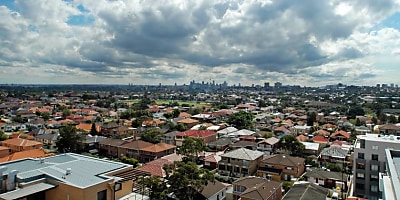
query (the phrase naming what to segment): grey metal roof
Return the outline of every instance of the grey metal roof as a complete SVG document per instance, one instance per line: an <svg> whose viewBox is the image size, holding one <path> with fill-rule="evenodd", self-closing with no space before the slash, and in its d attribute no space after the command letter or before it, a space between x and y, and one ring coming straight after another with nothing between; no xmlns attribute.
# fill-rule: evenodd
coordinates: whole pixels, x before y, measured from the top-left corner
<svg viewBox="0 0 400 200"><path fill-rule="evenodd" d="M243 148L240 148L229 152L222 155L220 156L222 157L226 157L239 159L244 160L255 160L260 157L263 156L264 153L259 151L255 151Z"/></svg>
<svg viewBox="0 0 400 200"><path fill-rule="evenodd" d="M336 147L332 146L327 148L326 148L321 151L320 155L334 157L341 158L345 158L347 156L348 152L348 150L343 149L339 147Z"/></svg>
<svg viewBox="0 0 400 200"><path fill-rule="evenodd" d="M10 200L19 199L30 195L56 187L55 185L42 182L44 183L40 183L25 187L21 189L14 190L6 193L0 194L0 198L6 200Z"/></svg>
<svg viewBox="0 0 400 200"><path fill-rule="evenodd" d="M306 183L302 184L295 184L282 199L285 200L311 200L309 199L316 200L326 200L329 191L327 189L315 184L309 183Z"/></svg>
<svg viewBox="0 0 400 200"><path fill-rule="evenodd" d="M108 180L112 178L103 175L119 169L126 168L131 166L126 164L105 160L90 157L76 154L69 153L67 154L63 154L56 156L45 158L44 162L41 162L40 159L27 159L1 164L0 166L5 166L7 169L4 174L6 174L12 170L18 170L17 178L22 182L27 181L31 181L42 175L43 176L48 176L70 185L81 188L85 188ZM71 173L67 176L66 173L67 169L71 169Z"/></svg>

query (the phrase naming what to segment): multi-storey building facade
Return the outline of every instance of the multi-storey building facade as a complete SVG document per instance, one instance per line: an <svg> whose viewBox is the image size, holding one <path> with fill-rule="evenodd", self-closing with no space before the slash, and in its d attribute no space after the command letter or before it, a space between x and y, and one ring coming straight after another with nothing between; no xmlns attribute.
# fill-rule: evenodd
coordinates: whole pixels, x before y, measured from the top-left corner
<svg viewBox="0 0 400 200"><path fill-rule="evenodd" d="M400 149L400 137L392 135L372 134L367 134L358 136L354 148L353 168L354 176L353 185L354 183L354 190L353 195L355 196L367 198L371 200L379 199L380 195L379 190L379 173L385 172L387 159L386 161L385 149Z"/></svg>
<svg viewBox="0 0 400 200"><path fill-rule="evenodd" d="M400 150L394 150L386 149L385 151L387 160L386 165L387 168L386 173L381 173L379 177L379 191L381 192L381 196L380 198L384 200L396 199L400 199L400 192L397 188L400 184Z"/></svg>
<svg viewBox="0 0 400 200"><path fill-rule="evenodd" d="M222 175L233 177L241 177L250 176L254 174L257 170L258 163L260 162L263 157L263 153L258 151L249 150L244 148L240 148L221 155L221 159L218 163L218 173Z"/></svg>

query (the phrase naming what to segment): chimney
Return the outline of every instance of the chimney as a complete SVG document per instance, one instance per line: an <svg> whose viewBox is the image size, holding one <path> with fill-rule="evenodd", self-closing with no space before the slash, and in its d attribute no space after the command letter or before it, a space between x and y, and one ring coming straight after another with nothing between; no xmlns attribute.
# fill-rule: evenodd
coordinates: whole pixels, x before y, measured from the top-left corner
<svg viewBox="0 0 400 200"><path fill-rule="evenodd" d="M18 173L18 171L17 170L13 170L9 172L7 178L6 183L6 187L7 191L10 191L15 189L16 185L16 176Z"/></svg>

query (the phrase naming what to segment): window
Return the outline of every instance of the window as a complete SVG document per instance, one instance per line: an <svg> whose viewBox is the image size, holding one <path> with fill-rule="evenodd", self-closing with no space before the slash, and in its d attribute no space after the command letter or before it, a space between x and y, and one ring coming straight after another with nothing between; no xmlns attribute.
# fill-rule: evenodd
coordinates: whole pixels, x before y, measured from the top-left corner
<svg viewBox="0 0 400 200"><path fill-rule="evenodd" d="M357 178L364 179L364 173L357 173Z"/></svg>
<svg viewBox="0 0 400 200"><path fill-rule="evenodd" d="M218 169L221 170L225 170L225 168L226 170L225 165L219 165Z"/></svg>
<svg viewBox="0 0 400 200"><path fill-rule="evenodd" d="M357 163L357 169L365 169L365 164L363 163Z"/></svg>
<svg viewBox="0 0 400 200"><path fill-rule="evenodd" d="M371 188L371 192L377 192L378 190L378 186L376 185L371 185L370 188Z"/></svg>
<svg viewBox="0 0 400 200"><path fill-rule="evenodd" d="M372 148L372 150L378 150L378 146L377 145L373 145Z"/></svg>
<svg viewBox="0 0 400 200"><path fill-rule="evenodd" d="M371 165L371 171L379 171L379 166L377 165Z"/></svg>
<svg viewBox="0 0 400 200"><path fill-rule="evenodd" d="M377 181L379 177L377 176L379 175L371 175L370 178L371 181Z"/></svg>
<svg viewBox="0 0 400 200"><path fill-rule="evenodd" d="M364 159L364 153L358 153L358 158L360 159Z"/></svg>
<svg viewBox="0 0 400 200"><path fill-rule="evenodd" d="M287 170L292 170L292 167L286 167Z"/></svg>
<svg viewBox="0 0 400 200"><path fill-rule="evenodd" d="M378 161L378 155L376 154L372 154L371 157L372 160Z"/></svg>
<svg viewBox="0 0 400 200"><path fill-rule="evenodd" d="M356 189L364 190L364 184L360 183L356 183Z"/></svg>
<svg viewBox="0 0 400 200"><path fill-rule="evenodd" d="M97 200L107 200L107 190L105 190L98 192L97 195Z"/></svg>
<svg viewBox="0 0 400 200"><path fill-rule="evenodd" d="M366 140L362 139L360 141L360 148L366 149L365 148L365 141Z"/></svg>

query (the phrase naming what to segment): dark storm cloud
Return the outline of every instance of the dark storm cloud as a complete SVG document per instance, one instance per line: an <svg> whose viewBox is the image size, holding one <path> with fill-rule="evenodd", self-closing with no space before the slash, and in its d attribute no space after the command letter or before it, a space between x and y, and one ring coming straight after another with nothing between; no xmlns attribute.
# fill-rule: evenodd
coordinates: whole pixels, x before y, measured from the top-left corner
<svg viewBox="0 0 400 200"><path fill-rule="evenodd" d="M270 73L278 76L284 74L289 77L299 73L308 72L313 78L336 77L335 73L343 76L348 74L339 71L317 72L312 71L332 62L343 62L364 57L369 52L356 42L347 43L342 41L354 40L353 33L367 29L397 8L397 4L389 0L362 0L346 1L328 0L324 1L318 0L297 1L289 0L264 1L258 0L209 1L205 0L183 1L162 0L150 3L146 1L99 1L95 3L89 0L71 1L16 0L15 4L20 13L13 12L3 6L0 7L0 60L2 64L24 63L30 67L46 65L68 67L74 72L81 70L107 76L121 76L132 73L136 73L144 78L157 79L170 79L187 78L185 71L193 73L232 73L227 76L257 73L254 77L260 77ZM81 15L93 17L93 23L76 26L67 22L70 17ZM337 6L343 3L353 8L352 13L337 14ZM350 76L364 78L373 77L373 73L367 72ZM324 48L326 43L332 44L328 48ZM84 13L78 7L85 8Z"/></svg>

